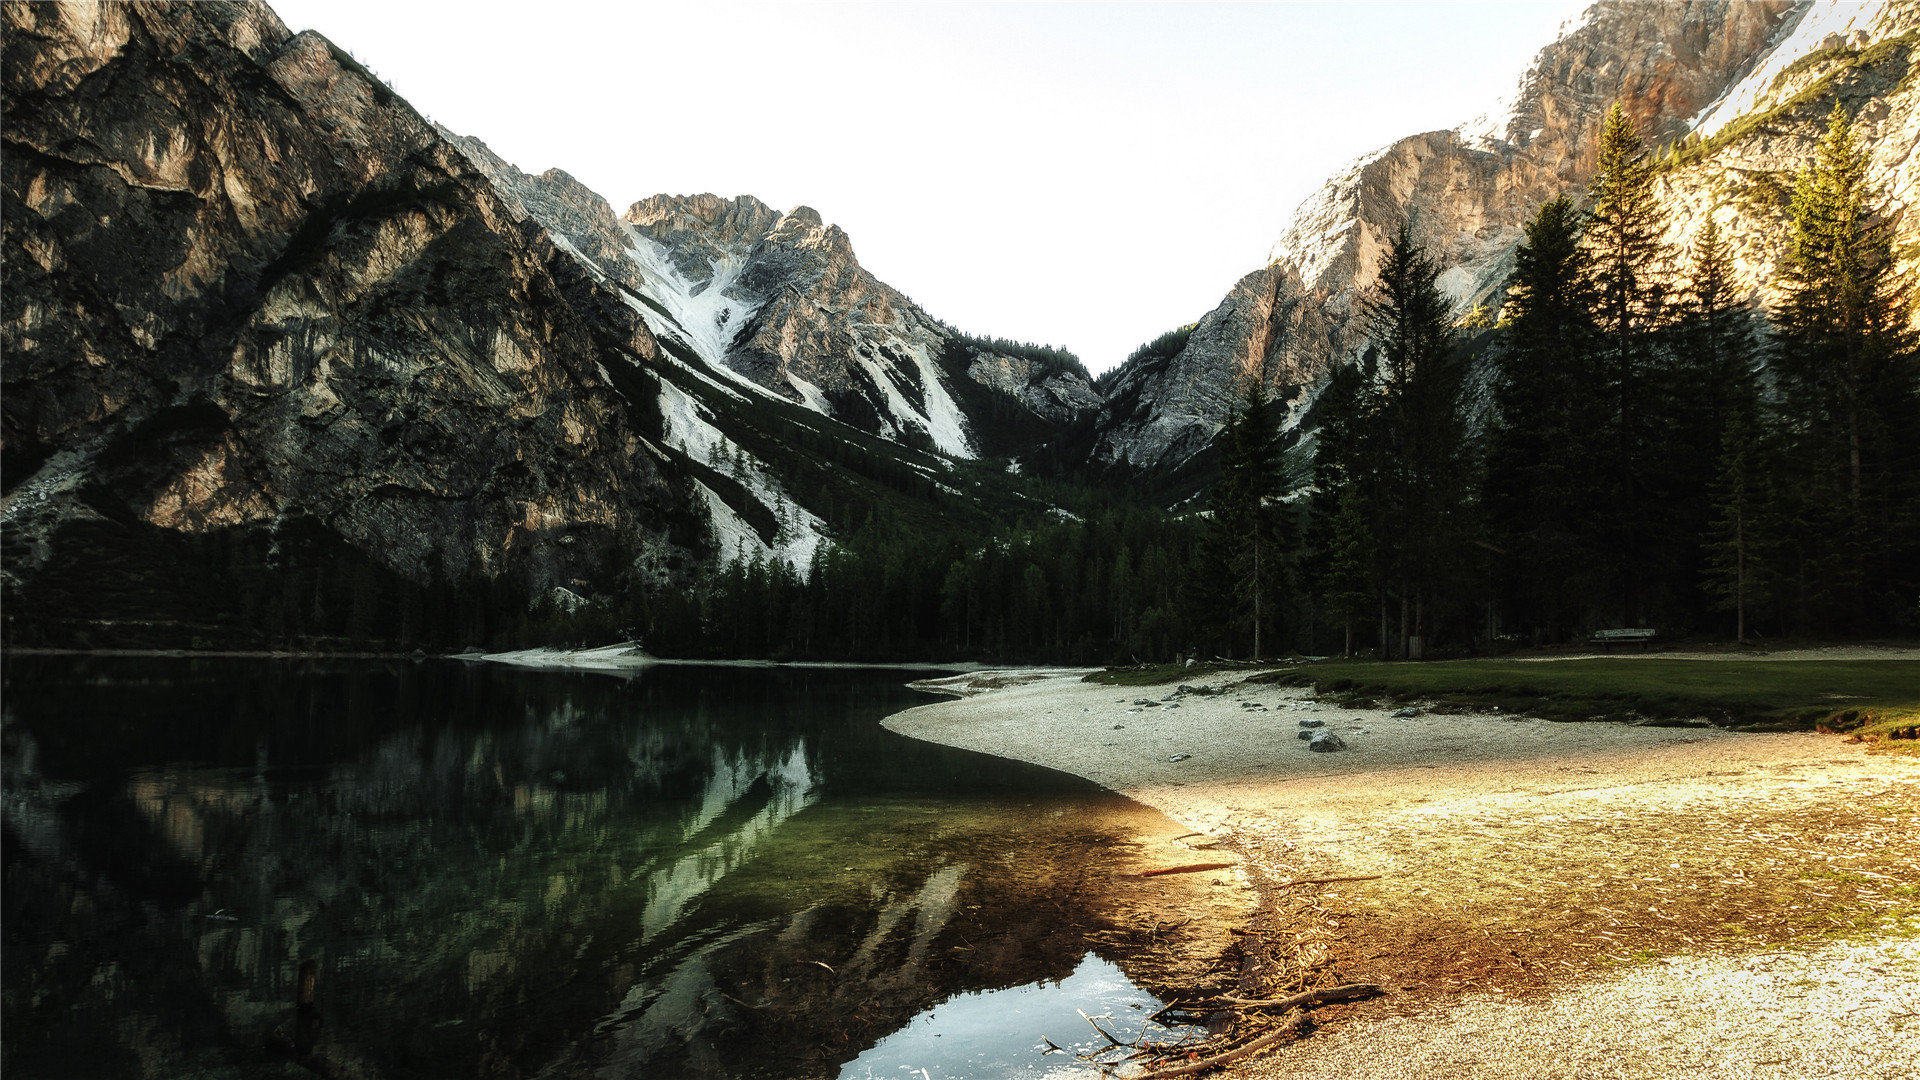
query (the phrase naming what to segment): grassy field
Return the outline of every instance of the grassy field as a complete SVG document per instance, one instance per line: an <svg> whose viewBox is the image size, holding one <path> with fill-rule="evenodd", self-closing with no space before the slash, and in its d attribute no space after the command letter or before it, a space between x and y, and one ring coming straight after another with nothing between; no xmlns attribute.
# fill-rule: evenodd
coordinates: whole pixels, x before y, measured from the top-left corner
<svg viewBox="0 0 1920 1080"><path fill-rule="evenodd" d="M1305 686L1348 699L1437 700L1464 707L1502 709L1556 720L1704 718L1725 725L1771 728L1799 728L1822 725L1883 735L1920 725L1920 662L1905 660L1762 661L1625 658L1592 658L1550 661L1468 660L1408 664L1355 661L1332 661L1262 672L1251 680Z"/></svg>

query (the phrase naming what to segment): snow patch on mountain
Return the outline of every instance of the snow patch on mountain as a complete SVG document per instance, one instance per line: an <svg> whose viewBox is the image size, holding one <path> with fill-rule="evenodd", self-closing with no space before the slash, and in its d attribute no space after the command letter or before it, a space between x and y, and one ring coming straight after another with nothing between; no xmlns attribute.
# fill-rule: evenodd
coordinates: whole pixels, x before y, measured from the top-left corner
<svg viewBox="0 0 1920 1080"><path fill-rule="evenodd" d="M1886 5L1882 0L1816 0L1802 10L1797 21L1784 28L1784 36L1756 64L1751 73L1699 114L1694 121L1694 133L1703 138L1710 137L1732 121L1754 110L1760 97L1771 87L1778 75L1798 59L1818 50L1830 35L1849 36L1856 32L1863 32L1877 21Z"/></svg>
<svg viewBox="0 0 1920 1080"><path fill-rule="evenodd" d="M740 484L752 498L773 512L780 527L771 544L723 498L704 483L696 482L707 508L722 560L774 559L790 564L804 577L827 531L824 521L794 501L780 484L758 461L737 450L695 399L668 381L662 380L660 406L666 443Z"/></svg>
<svg viewBox="0 0 1920 1080"><path fill-rule="evenodd" d="M963 414L949 393L939 371L923 346L916 344L909 348L920 374L926 408L925 416L929 435L941 451L955 457L970 458L976 456Z"/></svg>

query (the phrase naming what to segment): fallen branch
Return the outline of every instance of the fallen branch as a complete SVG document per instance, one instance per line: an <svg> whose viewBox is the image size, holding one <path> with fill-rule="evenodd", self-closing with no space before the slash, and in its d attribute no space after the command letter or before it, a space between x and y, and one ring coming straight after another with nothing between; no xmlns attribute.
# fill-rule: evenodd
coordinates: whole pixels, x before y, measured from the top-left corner
<svg viewBox="0 0 1920 1080"><path fill-rule="evenodd" d="M1236 864L1229 862L1216 862L1195 864L1149 870L1140 872L1137 876L1143 878L1182 873L1199 872L1218 869L1229 868Z"/></svg>
<svg viewBox="0 0 1920 1080"><path fill-rule="evenodd" d="M1297 879L1276 885L1274 888L1279 889L1302 885L1323 884L1343 882L1364 881L1381 879L1387 875L1346 876Z"/></svg>
<svg viewBox="0 0 1920 1080"><path fill-rule="evenodd" d="M1127 1044L1121 1042L1105 1029L1101 1027L1094 1019L1083 1011L1076 1009L1082 1017L1114 1047L1127 1048Z"/></svg>
<svg viewBox="0 0 1920 1080"><path fill-rule="evenodd" d="M1295 1008L1303 1008L1310 1005L1350 1001L1374 997L1386 992L1377 984L1354 983L1330 988L1306 991L1280 999L1247 999L1225 994L1219 995L1220 999L1240 1006L1268 1008L1284 1011Z"/></svg>
<svg viewBox="0 0 1920 1080"><path fill-rule="evenodd" d="M1258 1052L1292 1035L1296 1035L1307 1023L1306 1016L1299 1016L1272 1031L1241 1046L1217 1055L1169 1068L1142 1073L1131 1080L1164 1080L1168 1078L1192 1075L1230 1063Z"/></svg>
<svg viewBox="0 0 1920 1080"><path fill-rule="evenodd" d="M1305 1014L1295 1017L1273 1030L1240 1046L1213 1056L1169 1068L1142 1073L1130 1080L1158 1080L1195 1074L1245 1058L1298 1033L1309 1022ZM1378 996L1386 991L1376 984L1348 984L1338 987L1307 991L1284 998L1267 1001L1254 1001L1221 994L1223 1000L1249 1006L1273 1007L1283 1011L1315 1004L1356 1000Z"/></svg>

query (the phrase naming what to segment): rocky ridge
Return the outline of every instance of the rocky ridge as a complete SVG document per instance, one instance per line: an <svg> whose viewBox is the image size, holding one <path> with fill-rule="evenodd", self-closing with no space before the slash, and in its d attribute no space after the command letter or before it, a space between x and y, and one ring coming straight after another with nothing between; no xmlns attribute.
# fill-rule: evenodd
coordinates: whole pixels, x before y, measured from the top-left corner
<svg viewBox="0 0 1920 1080"><path fill-rule="evenodd" d="M1622 101L1654 147L1693 137L1701 144L1692 163L1669 171L1670 243L1683 244L1706 212L1720 215L1747 283L1757 288L1777 258L1778 214L1735 214L1741 193L1766 194L1772 206L1823 130L1834 91L1860 111L1863 133L1875 148L1875 180L1890 191L1903 238L1909 238L1914 139L1911 83L1903 83L1915 10L1912 5L1720 0L1647 5L1603 0L1537 57L1510 104L1459 129L1415 134L1351 163L1299 207L1267 266L1246 276L1195 327L1183 350L1132 364L1114 376L1096 425L1095 462L1103 467L1165 472L1206 448L1235 405L1237 380L1256 374L1290 405L1289 427L1301 424L1315 387L1335 365L1354 361L1364 347L1363 300L1382 254L1403 220L1443 265L1442 284L1463 319L1496 313L1523 223L1542 201L1583 188L1591 173L1598 124L1613 101ZM1803 99L1757 126L1751 121L1798 94ZM1802 92L1839 66L1848 69L1808 95ZM1824 52L1826 59L1794 68L1795 61ZM1880 42L1876 64L1858 63Z"/></svg>

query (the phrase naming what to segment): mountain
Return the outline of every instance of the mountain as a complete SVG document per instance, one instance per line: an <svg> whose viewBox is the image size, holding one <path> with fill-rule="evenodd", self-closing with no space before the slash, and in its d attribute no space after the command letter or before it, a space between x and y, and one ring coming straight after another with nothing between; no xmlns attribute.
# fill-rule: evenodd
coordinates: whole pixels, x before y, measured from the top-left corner
<svg viewBox="0 0 1920 1080"><path fill-rule="evenodd" d="M263 3L0 4L4 158L0 160L0 584L9 641L87 644L269 643L297 636L476 638L541 597L568 610L672 592L719 562L779 559L804 573L824 546L872 525L918 536L991 531L1047 505L1018 490L1020 469L1098 471L1170 500L1202 488L1240 374L1257 371L1288 409L1289 438L1303 438L1320 381L1363 349L1359 312L1385 242L1405 220L1444 263L1446 288L1463 320L1496 313L1521 224L1541 201L1586 184L1599 117L1622 99L1661 153L1676 248L1709 213L1722 220L1743 280L1764 302L1793 171L1808 157L1836 97L1857 113L1903 250L1915 251L1916 6L1769 1L1599 4L1540 56L1493 120L1405 138L1350 165L1300 208L1272 258L1194 325L1166 336L1096 386L1065 352L961 334L864 269L845 233L805 206L782 212L748 196L653 196L621 212L560 169L526 174L476 140L433 125L324 36L290 32Z"/></svg>
<svg viewBox="0 0 1920 1080"><path fill-rule="evenodd" d="M321 34L291 33L263 3L4 4L4 345L0 518L9 634L15 641L108 644L267 640L295 625L378 632L382 621L415 617L394 599L439 586L478 596L620 597L668 587L719 558L782 558L804 569L823 539L885 504L933 520L967 520L997 495L959 472L975 454L1017 452L1094 403L1082 372L1003 356L944 327L857 266L845 235L805 209L781 215L752 200L650 199L622 218L560 171L531 178L428 121Z"/></svg>
<svg viewBox="0 0 1920 1080"><path fill-rule="evenodd" d="M1911 204L1915 187L1915 82L1908 75L1920 12L1913 4L1706 0L1658 4L1605 0L1539 53L1510 103L1459 129L1413 134L1349 164L1300 205L1266 266L1245 276L1178 346L1139 357L1108 378L1105 400L1091 427L1089 454L1103 470L1164 475L1191 461L1210 444L1236 403L1235 382L1255 371L1288 406L1290 428L1306 419L1314 390L1334 366L1355 361L1364 349L1363 301L1384 251L1403 221L1444 267L1441 283L1462 319L1497 312L1522 225L1543 201L1583 189L1592 172L1599 123L1614 100L1623 102L1651 146L1678 146L1665 178L1671 244L1683 245L1706 213L1718 215L1740 264L1742 281L1758 291L1778 257L1791 174L1808 160L1836 94L1860 115L1862 136L1875 148L1874 181L1891 193L1903 243L1915 239L1915 218L1896 209Z"/></svg>
<svg viewBox="0 0 1920 1080"><path fill-rule="evenodd" d="M936 319L858 264L848 235L804 205L784 214L751 197L654 195L616 218L606 201L557 168L532 177L496 156L480 140L443 132L513 200L550 231L562 248L620 287L659 341L752 391L764 391L871 434L954 457L1011 456L1031 451L1060 428L1099 406L1085 370L1072 358L1007 355L998 344L968 337Z"/></svg>

